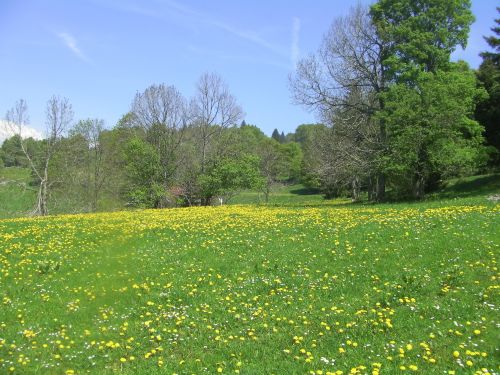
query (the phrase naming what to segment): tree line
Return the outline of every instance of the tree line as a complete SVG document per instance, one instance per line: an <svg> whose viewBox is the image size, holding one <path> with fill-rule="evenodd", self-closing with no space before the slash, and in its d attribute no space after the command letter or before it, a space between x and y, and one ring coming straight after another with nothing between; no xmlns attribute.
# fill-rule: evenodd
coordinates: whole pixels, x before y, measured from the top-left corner
<svg viewBox="0 0 500 375"><path fill-rule="evenodd" d="M67 98L53 97L48 101L46 112L46 138L40 141L22 137L22 127L29 124L27 103L20 99L6 115L6 121L16 134L2 144L2 158L4 166L20 166L30 168L33 186L39 191L33 214L46 215L50 210L59 211L65 206L75 212L104 210L126 206L158 208L176 206L222 204L244 188L260 190L265 202L276 184L298 182L302 157L301 147L295 142L282 144L266 136L258 127L242 123L243 111L220 76L208 73L199 78L195 97L188 100L173 86L155 84L136 94L132 101L131 108L110 131L106 129L102 119L84 119L74 123L72 107Z"/></svg>
<svg viewBox="0 0 500 375"><path fill-rule="evenodd" d="M69 207L75 212L113 209L125 206L157 208L175 206L222 204L244 189L259 190L266 203L276 184L299 182L322 191L328 198L347 194L355 201L364 196L373 201L383 201L389 198L422 198L424 194L439 188L445 179L498 167L500 143L499 116L499 27L491 28L495 35L485 38L494 51L482 53L483 62L477 71L471 70L464 61L450 62L450 55L459 46L465 46L473 17L468 0L379 0L370 7L358 5L347 14L334 20L317 53L299 61L296 71L290 76L290 87L294 101L317 113L322 123L300 125L294 133L285 134L275 129L271 137L267 137L257 126L245 124L243 111L221 77L213 72L202 75L197 83L195 96L187 100L174 86L155 84L136 94L129 110L112 129L106 129L102 119L86 119L75 122L72 107L66 98L52 97L46 105L46 138L39 141L22 136L23 126L29 124L27 103L21 99L7 112L5 119L16 135L3 143L0 153L2 165L27 167L31 170L32 185L37 191L37 201L33 213L43 215Z"/></svg>
<svg viewBox="0 0 500 375"><path fill-rule="evenodd" d="M450 62L451 53L459 46L465 47L470 27L474 19L469 0L380 0L369 7L359 5L351 10L348 15L335 19L316 54L301 60L290 81L295 102L317 112L327 126L316 133L313 141L315 156L309 158L310 167L306 168L328 194L334 195L343 190L350 190L355 201L364 190L371 200L384 201L389 190L394 197L407 197L422 198L425 193L436 189L447 178L475 173L489 163L498 166L499 134L499 45L497 36L485 38L495 51L482 54L483 62L477 73L471 70L464 61ZM491 30L498 36L500 29L496 27Z"/></svg>

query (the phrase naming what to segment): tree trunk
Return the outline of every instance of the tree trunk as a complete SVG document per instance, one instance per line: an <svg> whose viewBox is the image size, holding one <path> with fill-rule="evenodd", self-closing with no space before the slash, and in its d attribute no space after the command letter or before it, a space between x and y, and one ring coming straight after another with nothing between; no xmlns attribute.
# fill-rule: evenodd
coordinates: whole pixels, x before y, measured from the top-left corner
<svg viewBox="0 0 500 375"><path fill-rule="evenodd" d="M100 187L99 182L100 184L100 175L97 165L94 171L94 184L93 188L92 205L92 211L95 212L97 211L97 207L99 194Z"/></svg>
<svg viewBox="0 0 500 375"><path fill-rule="evenodd" d="M92 203L92 212L96 212L97 211L97 207L98 193L96 185L94 188L94 191Z"/></svg>
<svg viewBox="0 0 500 375"><path fill-rule="evenodd" d="M45 216L48 214L47 203L47 181L44 179L42 179L39 186L37 196L37 203L32 213L34 215L38 215Z"/></svg>
<svg viewBox="0 0 500 375"><path fill-rule="evenodd" d="M266 184L264 190L265 203L267 204L269 200L269 196L271 191L271 188L272 180L269 178L266 179Z"/></svg>
<svg viewBox="0 0 500 375"><path fill-rule="evenodd" d="M358 202L360 197L359 198L360 190L360 186L359 179L358 177L354 177L351 184L352 190L352 202Z"/></svg>
<svg viewBox="0 0 500 375"><path fill-rule="evenodd" d="M44 177L42 181L41 182L41 193L40 210L40 214L45 217L48 213L47 203L48 191L48 170L50 157L47 157L44 170Z"/></svg>
<svg viewBox="0 0 500 375"><path fill-rule="evenodd" d="M205 137L203 137L202 148L202 153L201 170L201 174L203 175L205 171L206 155L206 151L207 143Z"/></svg>
<svg viewBox="0 0 500 375"><path fill-rule="evenodd" d="M376 187L375 198L377 202L381 202L385 200L385 187L386 183L385 182L385 176L383 173L379 173L376 180Z"/></svg>
<svg viewBox="0 0 500 375"><path fill-rule="evenodd" d="M48 214L47 199L48 193L47 182L45 179L42 185L41 203L40 208L40 213L42 216L46 216Z"/></svg>
<svg viewBox="0 0 500 375"><path fill-rule="evenodd" d="M211 201L212 197L202 197L200 201L202 207L203 206L209 206Z"/></svg>
<svg viewBox="0 0 500 375"><path fill-rule="evenodd" d="M386 183L385 174L379 170L376 180L376 187L375 198L377 202L381 202L385 200L385 191ZM384 119L379 119L379 138L381 155L385 154L387 149L387 132L386 125ZM385 107L385 103L383 97L379 94L379 110L382 111ZM384 90L382 89L379 91L381 92ZM380 166L377 167L380 168Z"/></svg>
<svg viewBox="0 0 500 375"><path fill-rule="evenodd" d="M413 185L413 195L415 199L421 199L424 197L425 189L425 180L423 176L421 174L417 173L414 178Z"/></svg>

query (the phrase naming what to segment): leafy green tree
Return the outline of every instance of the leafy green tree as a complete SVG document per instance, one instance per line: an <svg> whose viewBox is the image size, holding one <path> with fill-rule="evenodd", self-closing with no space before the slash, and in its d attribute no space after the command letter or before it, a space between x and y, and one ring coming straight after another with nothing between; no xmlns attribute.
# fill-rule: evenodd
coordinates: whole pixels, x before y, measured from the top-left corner
<svg viewBox="0 0 500 375"><path fill-rule="evenodd" d="M12 166L21 166L26 167L28 162L27 158L25 157L21 147L20 138L18 135L16 135L9 138L5 139L1 147L2 151L2 158L5 165L9 167Z"/></svg>
<svg viewBox="0 0 500 375"><path fill-rule="evenodd" d="M220 204L231 199L236 194L240 191L246 189L254 189L258 188L262 185L263 181L259 171L259 159L252 155L244 155L236 159L230 158L222 159L217 165L206 174L199 176L203 200L210 203L214 197L219 198Z"/></svg>
<svg viewBox="0 0 500 375"><path fill-rule="evenodd" d="M259 144L257 150L260 162L259 163L259 167L262 178L261 190L264 195L264 199L266 203L269 201L269 197L274 187L278 182L281 168L283 154L280 151L280 144L273 138L265 138Z"/></svg>
<svg viewBox="0 0 500 375"><path fill-rule="evenodd" d="M68 212L72 213L93 211L92 206L92 191L90 169L90 159L89 146L85 138L80 134L76 134L61 139L59 144L57 153L54 154L51 161L48 174L51 181L51 198L49 202L49 208L51 212Z"/></svg>
<svg viewBox="0 0 500 375"><path fill-rule="evenodd" d="M300 145L296 142L289 142L291 143L280 144L278 148L280 154L279 165L279 179L284 182L295 183L300 180L301 169L303 157L303 153Z"/></svg>
<svg viewBox="0 0 500 375"><path fill-rule="evenodd" d="M384 101L384 106L378 111L384 115L377 118L387 126L388 150L380 159L383 169L393 174L392 184L398 189L405 190L405 182L411 181L411 190L416 198L421 198L426 188L436 187L442 177L451 173L444 159L457 161L462 156L466 165L474 158L463 154L464 147L473 154L480 153L480 133L476 138L478 126L471 118L475 100L480 96L474 86L474 78L464 64L454 64L450 62L450 54L459 46L465 47L470 26L474 19L469 0L380 0L371 7L371 15L379 38L388 46L384 52L385 80L395 85L380 96ZM446 156L434 150L447 136L452 136L446 144ZM459 109L461 101L465 104ZM477 148L472 152L473 144ZM442 96L436 97L437 91ZM464 89L461 94L458 89Z"/></svg>
<svg viewBox="0 0 500 375"><path fill-rule="evenodd" d="M300 145L302 152L302 158L300 176L301 181L306 187L317 189L322 185L318 175L319 166L321 163L323 155L319 152L318 146L322 139L326 139L325 134L327 127L322 124L301 124L296 129L294 133L289 133L291 134L289 142L293 141L298 143Z"/></svg>
<svg viewBox="0 0 500 375"><path fill-rule="evenodd" d="M238 149L233 151L237 153L241 152L245 154L258 154L258 150L259 146L264 142L269 139L258 127L254 125L247 124L239 128L235 129L235 135L233 139L233 144Z"/></svg>
<svg viewBox="0 0 500 375"><path fill-rule="evenodd" d="M426 190L432 188L432 184L442 178L472 173L478 164L484 161L484 150L481 146L483 141L481 125L472 119L476 101L484 94L484 90L478 89L474 74L464 62L453 64L449 71L425 72L419 75L414 88L401 83L392 86L386 96L386 109L378 114L383 117L388 127L389 153L384 163L387 173L400 192L411 192L415 198L421 198Z"/></svg>
<svg viewBox="0 0 500 375"><path fill-rule="evenodd" d="M383 60L386 67L386 78L400 82L416 80L421 72L435 72L439 69L446 69L450 63L450 56L457 46L465 48L470 28L474 18L470 8L471 0L380 0L371 6L372 21L376 27L379 38L389 46L384 52Z"/></svg>
<svg viewBox="0 0 500 375"><path fill-rule="evenodd" d="M293 140L303 146L312 139L314 138L315 134L315 133L319 128L324 129L326 125L320 124L300 124L296 129L294 133L294 138Z"/></svg>
<svg viewBox="0 0 500 375"><path fill-rule="evenodd" d="M285 135L285 141L284 141L285 143L290 142L296 141L295 140L295 134L294 132L290 132Z"/></svg>
<svg viewBox="0 0 500 375"><path fill-rule="evenodd" d="M1 148L2 152L2 158L5 166L9 167L12 166L21 167L25 168L29 167L29 163L28 159L24 153L21 144L21 137L18 135L14 135L4 141ZM40 154L41 150L40 149L42 142L36 140L32 138L23 139L26 149L31 158L35 157L35 155Z"/></svg>
<svg viewBox="0 0 500 375"><path fill-rule="evenodd" d="M161 185L162 178L161 174L162 168L159 155L155 147L141 139L137 138L133 138L127 144L124 155L125 159L125 166L129 185L127 191L128 205L138 207L152 207L156 208L165 207L168 203L168 194L165 188Z"/></svg>
<svg viewBox="0 0 500 375"><path fill-rule="evenodd" d="M104 152L103 145L101 141L101 136L104 129L104 121L99 119L86 119L78 122L70 131L70 136L82 138L86 146L84 151L85 157L85 164L82 169L85 171L84 183L86 187L86 191L90 205L92 211L97 211L99 199L107 176L104 172L103 164L104 158Z"/></svg>
<svg viewBox="0 0 500 375"><path fill-rule="evenodd" d="M320 172L324 157L323 151L320 145L329 142L329 130L331 130L323 125L309 129L307 137L300 143L303 151L303 161L301 167L301 183L305 185L306 187L314 189L320 189L322 184L319 171Z"/></svg>
<svg viewBox="0 0 500 375"><path fill-rule="evenodd" d="M105 175L104 184L102 188L102 198L100 199L99 208L105 210L117 209L123 206L126 202L127 193L130 187L127 174L126 157L126 151L131 140L136 138L143 139L144 135L143 130L132 127L120 126L120 122L111 130L104 130L100 136L100 142L102 149L102 162L103 174Z"/></svg>

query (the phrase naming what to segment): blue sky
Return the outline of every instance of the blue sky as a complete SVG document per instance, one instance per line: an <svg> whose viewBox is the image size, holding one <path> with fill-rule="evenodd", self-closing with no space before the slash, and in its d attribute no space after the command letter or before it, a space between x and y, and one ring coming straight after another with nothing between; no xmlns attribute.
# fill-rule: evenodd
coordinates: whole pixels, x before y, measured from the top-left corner
<svg viewBox="0 0 500 375"><path fill-rule="evenodd" d="M205 72L217 72L224 78L246 113L245 122L257 125L269 135L275 127L288 133L302 123L315 122L314 115L291 103L288 78L296 60L317 50L323 36L334 18L347 12L356 0L285 1L173 0L0 0L0 118L20 98L27 99L32 127L44 129L45 103L53 94L68 97L73 105L76 120L91 117L103 118L109 128L113 127L122 115L128 111L134 95L154 83L174 84L187 98L193 94L196 81ZM453 57L467 60L472 67L477 67L481 60L477 54L488 47L481 36L488 35L496 17L497 0L471 0L476 20L471 31L467 49L457 51Z"/></svg>

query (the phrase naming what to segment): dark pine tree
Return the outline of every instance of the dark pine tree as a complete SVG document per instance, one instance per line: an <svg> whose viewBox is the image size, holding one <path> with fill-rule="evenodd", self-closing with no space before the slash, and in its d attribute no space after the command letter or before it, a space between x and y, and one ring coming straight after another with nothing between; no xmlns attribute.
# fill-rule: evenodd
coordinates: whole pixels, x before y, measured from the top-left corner
<svg viewBox="0 0 500 375"><path fill-rule="evenodd" d="M280 137L279 142L281 143L285 143L286 141L286 137L283 131L282 131L280 135Z"/></svg>
<svg viewBox="0 0 500 375"><path fill-rule="evenodd" d="M485 38L493 51L487 51L480 54L483 60L477 72L477 76L479 80L484 86L489 95L488 99L478 103L476 110L476 118L485 128L485 137L488 144L496 148L497 153L492 162L499 167L500 163L500 18L495 20L496 26L490 29L496 34ZM497 11L500 12L500 7L497 7Z"/></svg>
<svg viewBox="0 0 500 375"><path fill-rule="evenodd" d="M280 142L280 135L279 131L275 128L273 132L271 137L277 141Z"/></svg>

